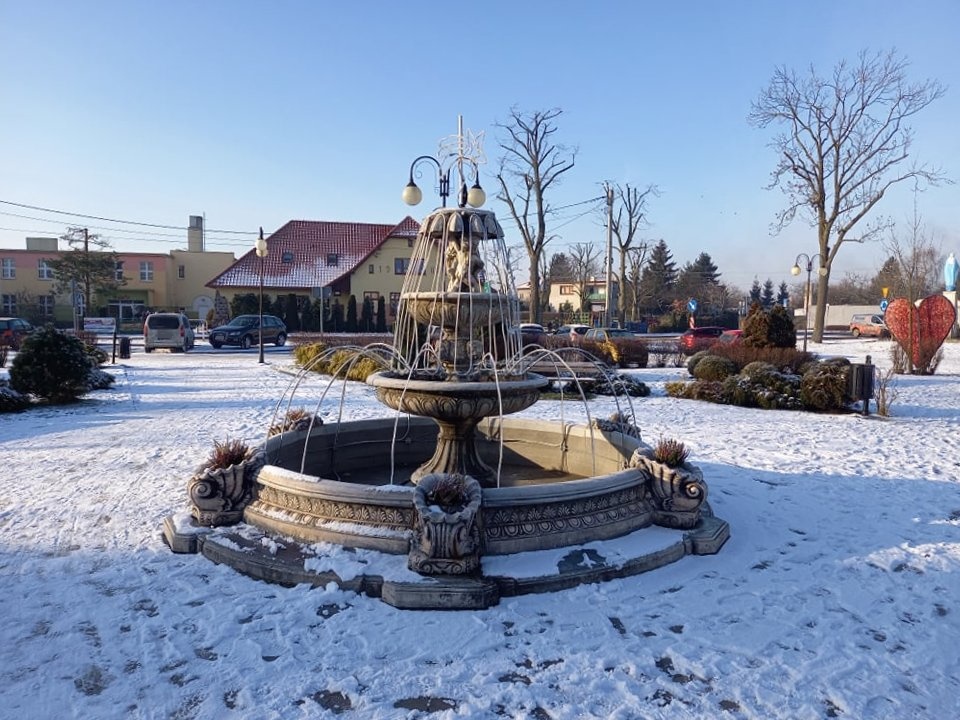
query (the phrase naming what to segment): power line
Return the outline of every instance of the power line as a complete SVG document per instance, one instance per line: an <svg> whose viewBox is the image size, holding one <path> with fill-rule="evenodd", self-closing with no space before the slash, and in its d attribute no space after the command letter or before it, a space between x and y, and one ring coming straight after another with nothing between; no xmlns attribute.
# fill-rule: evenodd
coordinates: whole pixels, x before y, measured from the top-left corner
<svg viewBox="0 0 960 720"><path fill-rule="evenodd" d="M175 230L187 230L187 226L168 225L118 219L72 212L14 202L0 199L0 204L9 205L22 208L55 214L129 225ZM257 231L244 231L211 229L207 231L225 234L256 235Z"/></svg>

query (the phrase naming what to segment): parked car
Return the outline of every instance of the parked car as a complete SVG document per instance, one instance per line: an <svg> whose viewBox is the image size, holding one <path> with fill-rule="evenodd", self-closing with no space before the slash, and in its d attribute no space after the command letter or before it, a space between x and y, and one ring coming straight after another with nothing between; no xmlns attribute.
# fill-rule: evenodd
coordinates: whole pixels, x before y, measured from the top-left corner
<svg viewBox="0 0 960 720"><path fill-rule="evenodd" d="M537 323L520 323L519 328L521 335L521 340L524 345L532 343L541 343L543 337L546 332L545 328L541 325Z"/></svg>
<svg viewBox="0 0 960 720"><path fill-rule="evenodd" d="M891 334L884 321L882 315L876 314L856 314L852 316L849 326L849 330L854 337L864 336L883 337L890 337Z"/></svg>
<svg viewBox="0 0 960 720"><path fill-rule="evenodd" d="M740 329L734 329L730 330L726 330L719 336L719 342L726 344L740 343L743 330Z"/></svg>
<svg viewBox="0 0 960 720"><path fill-rule="evenodd" d="M34 328L32 324L22 318L8 317L0 317L0 345L6 345L18 351L23 337L34 331Z"/></svg>
<svg viewBox="0 0 960 720"><path fill-rule="evenodd" d="M195 336L189 320L186 316L180 313L152 313L145 318L143 331L145 352L149 353L158 348L166 348L176 351L186 352L193 348L195 343Z"/></svg>
<svg viewBox="0 0 960 720"><path fill-rule="evenodd" d="M689 329L680 335L679 342L681 351L686 355L692 355L701 350L707 349L720 340L725 328L712 326L705 326Z"/></svg>
<svg viewBox="0 0 960 720"><path fill-rule="evenodd" d="M590 329L590 325L580 325L575 323L570 325L562 325L558 327L554 335L584 335Z"/></svg>
<svg viewBox="0 0 960 720"><path fill-rule="evenodd" d="M583 339L598 342L602 342L608 340L618 339L639 340L635 333L623 328L589 328L583 335Z"/></svg>
<svg viewBox="0 0 960 720"><path fill-rule="evenodd" d="M209 332L209 343L215 350L225 345L234 345L246 349L259 344L260 331L258 315L239 315L225 325L214 328ZM270 315L264 315L262 332L263 342L280 346L284 345L287 339L287 328L280 318Z"/></svg>

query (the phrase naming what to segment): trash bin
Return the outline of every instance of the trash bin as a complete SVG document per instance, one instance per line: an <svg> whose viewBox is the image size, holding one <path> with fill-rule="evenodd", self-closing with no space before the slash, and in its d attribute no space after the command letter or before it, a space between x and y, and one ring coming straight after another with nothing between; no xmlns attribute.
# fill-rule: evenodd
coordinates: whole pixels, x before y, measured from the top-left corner
<svg viewBox="0 0 960 720"><path fill-rule="evenodd" d="M129 337L120 337L119 340L119 357L122 359L129 359L131 356L131 341Z"/></svg>
<svg viewBox="0 0 960 720"><path fill-rule="evenodd" d="M848 395L855 402L863 402L863 415L869 414L869 401L873 398L874 388L874 373L875 367L868 356L866 363L851 363L848 379Z"/></svg>

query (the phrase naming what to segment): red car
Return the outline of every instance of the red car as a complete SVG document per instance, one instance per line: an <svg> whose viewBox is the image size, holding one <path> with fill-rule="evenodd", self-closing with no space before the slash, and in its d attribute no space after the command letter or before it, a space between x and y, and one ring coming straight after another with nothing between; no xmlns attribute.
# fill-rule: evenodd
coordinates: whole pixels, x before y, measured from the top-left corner
<svg viewBox="0 0 960 720"><path fill-rule="evenodd" d="M0 345L5 345L10 347L15 350L19 349L22 339L34 330L32 323L20 318L4 317L0 317Z"/></svg>
<svg viewBox="0 0 960 720"><path fill-rule="evenodd" d="M701 350L707 349L719 340L724 331L722 327L707 326L689 329L679 336L680 348L683 353L687 355L692 355Z"/></svg>

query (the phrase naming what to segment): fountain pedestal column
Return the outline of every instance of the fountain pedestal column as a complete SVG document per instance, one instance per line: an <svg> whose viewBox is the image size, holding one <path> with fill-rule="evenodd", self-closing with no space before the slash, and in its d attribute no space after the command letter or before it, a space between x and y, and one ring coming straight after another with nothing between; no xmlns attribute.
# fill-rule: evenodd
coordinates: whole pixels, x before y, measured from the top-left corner
<svg viewBox="0 0 960 720"><path fill-rule="evenodd" d="M485 487L496 487L496 472L481 460L476 445L476 427L480 420L494 416L503 416L518 412L534 404L539 398L540 389L549 383L549 379L529 372L522 380L505 380L500 382L413 380L397 373L381 372L370 376L366 382L375 387L378 399L387 406L410 414L433 419L439 427L437 447L432 458L414 471L411 480L415 484L423 477L432 473L460 474L474 477Z"/></svg>
<svg viewBox="0 0 960 720"><path fill-rule="evenodd" d="M435 418L439 431L434 455L411 474L411 482L417 484L428 474L457 474L474 477L483 487L496 487L496 472L480 459L475 442L475 429L481 418L472 418L456 421L446 421Z"/></svg>

